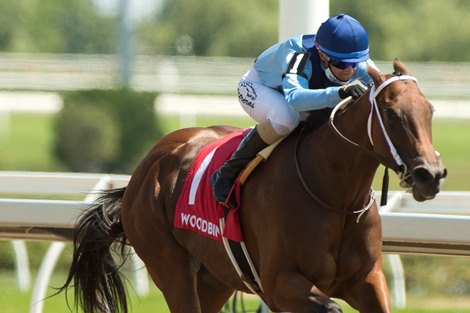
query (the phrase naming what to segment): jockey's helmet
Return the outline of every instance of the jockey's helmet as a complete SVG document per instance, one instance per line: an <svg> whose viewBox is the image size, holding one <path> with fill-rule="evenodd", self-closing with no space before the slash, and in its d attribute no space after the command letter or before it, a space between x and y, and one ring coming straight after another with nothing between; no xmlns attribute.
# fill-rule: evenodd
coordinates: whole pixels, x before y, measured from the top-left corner
<svg viewBox="0 0 470 313"><path fill-rule="evenodd" d="M332 59L337 60L342 62L355 63L364 61L370 58L369 53L368 35L365 29L357 20L346 14L339 14L330 18L323 23L321 25L316 35L316 46L324 53Z"/></svg>

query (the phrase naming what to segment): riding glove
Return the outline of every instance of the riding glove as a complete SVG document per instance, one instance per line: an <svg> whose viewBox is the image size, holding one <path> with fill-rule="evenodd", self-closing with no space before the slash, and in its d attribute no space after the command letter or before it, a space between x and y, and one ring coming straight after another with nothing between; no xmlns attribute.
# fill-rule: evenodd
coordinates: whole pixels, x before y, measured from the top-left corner
<svg viewBox="0 0 470 313"><path fill-rule="evenodd" d="M361 96L367 91L367 87L358 80L354 81L341 87L338 92L340 99L344 99L350 96L354 99L358 99Z"/></svg>

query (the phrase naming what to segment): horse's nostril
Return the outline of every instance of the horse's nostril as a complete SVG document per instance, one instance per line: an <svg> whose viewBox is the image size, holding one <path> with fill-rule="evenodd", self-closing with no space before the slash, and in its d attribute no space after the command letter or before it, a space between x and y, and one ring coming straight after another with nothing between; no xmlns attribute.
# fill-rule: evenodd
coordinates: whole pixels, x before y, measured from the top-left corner
<svg viewBox="0 0 470 313"><path fill-rule="evenodd" d="M420 182L425 182L434 180L434 177L426 168L422 167L418 167L414 169L412 174L413 178L414 181L419 183Z"/></svg>
<svg viewBox="0 0 470 313"><path fill-rule="evenodd" d="M444 168L441 178L446 178L448 174L447 168Z"/></svg>

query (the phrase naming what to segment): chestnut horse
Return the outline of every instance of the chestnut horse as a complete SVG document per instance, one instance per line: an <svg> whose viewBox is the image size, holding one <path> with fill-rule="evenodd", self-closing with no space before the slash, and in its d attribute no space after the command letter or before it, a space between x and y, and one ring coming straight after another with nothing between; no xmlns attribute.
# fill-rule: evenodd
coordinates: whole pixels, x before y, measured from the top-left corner
<svg viewBox="0 0 470 313"><path fill-rule="evenodd" d="M447 172L433 146L431 132L432 105L421 92L415 79L400 61L394 60L394 74L383 74L372 68L367 70L375 83L364 96L349 104L336 107L328 122L312 131L296 131L278 146L267 161L259 165L244 185L241 198L240 219L247 249L258 273L263 290L262 298L272 311L295 312L343 312L331 298L340 298L361 312L391 312L386 280L381 268L382 233L380 216L371 191L371 185L378 166L383 164L395 170L400 177L402 186L409 189L417 201L431 200L440 190L440 184ZM184 184L188 170L197 154L207 144L235 130L233 127L214 126L206 128L190 128L178 130L161 139L150 151L136 168L127 187L103 192L102 197L87 210L78 221L74 239L74 258L64 290L73 285L78 303L86 313L99 312L127 312L125 288L110 251L113 243L129 243L144 262L154 282L162 292L172 313L214 313L219 311L235 290L250 292L232 265L221 242L193 232L173 227L176 202Z"/></svg>

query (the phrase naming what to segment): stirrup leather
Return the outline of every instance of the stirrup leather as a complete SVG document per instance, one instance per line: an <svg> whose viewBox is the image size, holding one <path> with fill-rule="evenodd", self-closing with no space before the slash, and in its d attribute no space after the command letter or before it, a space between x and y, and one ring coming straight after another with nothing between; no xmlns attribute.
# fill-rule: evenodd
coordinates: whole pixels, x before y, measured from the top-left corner
<svg viewBox="0 0 470 313"><path fill-rule="evenodd" d="M270 145L259 152L253 160L251 160L244 170L241 176L240 177L240 184L243 185L246 181L255 168L263 161L267 160L271 153L272 153L279 143L280 143L288 136L284 136L279 139Z"/></svg>

